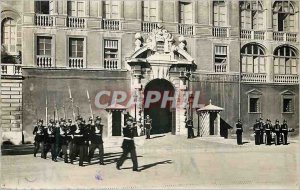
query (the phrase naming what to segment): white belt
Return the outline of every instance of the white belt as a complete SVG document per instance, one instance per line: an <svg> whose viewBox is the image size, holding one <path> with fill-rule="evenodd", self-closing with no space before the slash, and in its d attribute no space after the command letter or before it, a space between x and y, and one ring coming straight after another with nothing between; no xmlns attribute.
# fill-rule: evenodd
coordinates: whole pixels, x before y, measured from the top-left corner
<svg viewBox="0 0 300 190"><path fill-rule="evenodd" d="M80 137L84 135L82 135L75 135L73 136Z"/></svg>
<svg viewBox="0 0 300 190"><path fill-rule="evenodd" d="M133 138L125 137L124 138L124 139L129 140L135 140Z"/></svg>

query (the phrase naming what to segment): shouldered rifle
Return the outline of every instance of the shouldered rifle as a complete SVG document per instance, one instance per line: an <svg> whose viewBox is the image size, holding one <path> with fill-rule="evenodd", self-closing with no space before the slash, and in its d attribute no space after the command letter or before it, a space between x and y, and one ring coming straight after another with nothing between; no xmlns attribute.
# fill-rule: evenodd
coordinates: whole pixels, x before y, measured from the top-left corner
<svg viewBox="0 0 300 190"><path fill-rule="evenodd" d="M89 91L87 89L87 97L89 104L91 117L94 122L94 117L92 109L92 107L90 99Z"/></svg>
<svg viewBox="0 0 300 190"><path fill-rule="evenodd" d="M68 85L69 92L69 96L71 103L73 115L73 120L75 123L75 118L76 120L75 115L74 104L72 96L70 87Z"/></svg>

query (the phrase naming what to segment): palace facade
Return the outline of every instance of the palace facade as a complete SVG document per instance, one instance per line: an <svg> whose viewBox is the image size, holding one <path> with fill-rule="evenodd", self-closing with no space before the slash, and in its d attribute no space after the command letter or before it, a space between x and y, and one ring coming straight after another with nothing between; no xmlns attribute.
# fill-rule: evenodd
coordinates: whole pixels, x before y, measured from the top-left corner
<svg viewBox="0 0 300 190"><path fill-rule="evenodd" d="M73 118L73 114L79 114L86 118L90 116L90 111L87 90L93 103L98 92L102 90L121 91L129 92L138 98L135 107L127 108L123 105L108 105L106 109L99 109L92 104L93 113L102 117L105 128L105 136L119 136L127 112L139 121L148 113L153 120L153 133L170 132L177 135L186 134L185 121L187 117L193 117L195 134L202 136L215 135L231 138L235 123L239 117L243 123L245 135L250 137L255 120L261 117L273 121L286 119L290 127L295 128L297 134L299 126L299 1L225 1L144 1L52 0L47 1L19 0L2 0L1 5L1 37L2 41L1 78L1 124L4 138L16 142L21 141L23 132L23 141L31 141L33 127L38 117L47 120L56 117ZM177 107L173 109L167 108L156 108L144 109L141 95L153 90L177 91L181 93L192 92L189 98L193 99L196 91L200 91L200 103L209 107L201 106L197 109ZM73 105L70 100L70 90Z"/></svg>

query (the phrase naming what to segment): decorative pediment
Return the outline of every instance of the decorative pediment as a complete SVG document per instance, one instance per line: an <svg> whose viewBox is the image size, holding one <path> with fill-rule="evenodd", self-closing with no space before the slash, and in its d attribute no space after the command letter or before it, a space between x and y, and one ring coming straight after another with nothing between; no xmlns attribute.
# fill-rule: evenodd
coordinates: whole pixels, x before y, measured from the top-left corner
<svg viewBox="0 0 300 190"><path fill-rule="evenodd" d="M135 51L132 56L127 59L127 63L134 62L145 62L154 63L158 61L167 63L176 64L193 64L194 59L187 53L186 48L186 41L182 35L178 39L178 45L175 45L176 39L175 41L174 36L165 29L159 24L157 29L153 29L151 33L150 33L144 37L140 33L136 33L135 37L136 41L135 42L136 48L135 46Z"/></svg>
<svg viewBox="0 0 300 190"><path fill-rule="evenodd" d="M291 96L295 95L295 93L289 90L286 90L280 93L282 95L287 95Z"/></svg>
<svg viewBox="0 0 300 190"><path fill-rule="evenodd" d="M246 94L251 95L262 95L262 92L256 89L252 89L252 90L246 92Z"/></svg>

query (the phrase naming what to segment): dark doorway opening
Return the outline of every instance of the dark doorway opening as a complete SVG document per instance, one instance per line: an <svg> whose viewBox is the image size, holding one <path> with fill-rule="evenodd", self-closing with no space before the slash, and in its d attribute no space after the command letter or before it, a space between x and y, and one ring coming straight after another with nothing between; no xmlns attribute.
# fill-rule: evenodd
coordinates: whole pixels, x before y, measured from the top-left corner
<svg viewBox="0 0 300 190"><path fill-rule="evenodd" d="M145 118L148 114L152 120L152 125L151 134L160 134L165 133L172 132L172 134L175 134L175 117L176 113L174 109L172 109L172 101L168 101L164 109L161 107L162 103L163 96L165 92L168 92L168 97L174 97L174 88L172 84L168 81L164 79L154 79L147 84L144 91L144 105L149 91L154 91L159 92L161 96L160 100L154 103L151 103L148 108L144 107L144 114Z"/></svg>
<svg viewBox="0 0 300 190"><path fill-rule="evenodd" d="M209 134L211 135L215 135L215 131L216 133L215 129L217 125L217 113L213 112L211 112L210 115L210 130Z"/></svg>
<svg viewBox="0 0 300 190"><path fill-rule="evenodd" d="M121 136L121 111L113 111L112 114L112 136Z"/></svg>

